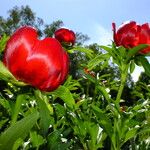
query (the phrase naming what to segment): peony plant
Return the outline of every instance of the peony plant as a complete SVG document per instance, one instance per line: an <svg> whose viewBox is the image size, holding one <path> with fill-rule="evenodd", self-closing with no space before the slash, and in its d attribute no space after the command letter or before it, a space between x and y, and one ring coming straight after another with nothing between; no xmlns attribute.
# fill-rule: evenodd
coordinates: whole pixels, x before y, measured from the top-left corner
<svg viewBox="0 0 150 150"><path fill-rule="evenodd" d="M112 44L108 46L96 45L93 49L87 46L76 46L76 34L71 30L63 28L59 29L54 32L54 38L48 37L42 40L37 39L37 30L30 26L23 26L16 30L10 37L2 36L0 43L0 50L2 58L0 62L0 80L2 84L1 88L0 97L1 118L0 123L1 130L0 139L0 150L35 149L45 149L56 150L60 149L67 150L79 149L90 150L101 150L139 149L144 147L144 150L148 150L150 146L149 142L150 124L149 114L150 110L149 85L141 85L142 89L140 94L136 89L132 89L132 96L134 96L135 103L132 105L128 105L122 94L128 95L124 91L127 81L128 76L134 71L135 65L143 66L147 75L150 76L150 65L147 59L149 51L149 38L150 40L149 24L138 25L134 20L124 24L117 30L114 22L112 25L114 38ZM80 78L76 79L69 74L69 70L74 64L70 64L69 56L74 53L77 59L79 54L88 61L80 63L80 66L75 70ZM105 73L107 67L109 70L112 64L116 66L119 71L119 79L110 80L113 74ZM145 98L142 92L145 88L147 97Z"/></svg>

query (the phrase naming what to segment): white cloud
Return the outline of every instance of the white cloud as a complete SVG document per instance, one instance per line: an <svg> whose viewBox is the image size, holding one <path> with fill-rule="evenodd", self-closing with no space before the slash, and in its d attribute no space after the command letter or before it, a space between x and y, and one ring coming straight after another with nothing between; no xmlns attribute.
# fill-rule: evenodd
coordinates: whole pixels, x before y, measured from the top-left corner
<svg viewBox="0 0 150 150"><path fill-rule="evenodd" d="M131 75L132 77L134 82L138 81L139 77L142 71L143 73L144 71L143 67L136 66L134 71Z"/></svg>
<svg viewBox="0 0 150 150"><path fill-rule="evenodd" d="M113 35L111 30L106 29L106 28L99 24L95 24L92 29L93 29L92 35L88 35L90 36L90 40L89 43L97 43L101 45L106 45L111 44L112 39Z"/></svg>
<svg viewBox="0 0 150 150"><path fill-rule="evenodd" d="M106 45L111 44L112 38L112 32L106 29L102 26L99 25L97 29L97 34L99 34L98 38L98 42L102 45Z"/></svg>

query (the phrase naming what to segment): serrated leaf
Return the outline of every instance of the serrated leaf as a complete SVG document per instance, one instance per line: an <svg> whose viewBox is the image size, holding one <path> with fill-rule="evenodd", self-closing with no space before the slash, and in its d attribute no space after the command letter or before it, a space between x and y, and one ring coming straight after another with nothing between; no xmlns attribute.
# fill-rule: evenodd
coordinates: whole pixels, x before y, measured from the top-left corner
<svg viewBox="0 0 150 150"><path fill-rule="evenodd" d="M17 139L22 138L20 139L25 139L25 138L28 134L31 129L35 124L39 116L39 114L36 110L35 112L29 115L21 120L17 122L13 125L8 128L5 132L1 134L0 139L0 149L3 150L9 150L7 149L11 150L13 147L13 146Z"/></svg>

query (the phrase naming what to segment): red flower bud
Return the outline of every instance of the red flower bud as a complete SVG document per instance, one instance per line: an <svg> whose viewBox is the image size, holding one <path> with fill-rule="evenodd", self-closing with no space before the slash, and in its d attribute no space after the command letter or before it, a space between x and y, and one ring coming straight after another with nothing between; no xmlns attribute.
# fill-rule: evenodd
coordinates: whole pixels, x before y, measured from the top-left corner
<svg viewBox="0 0 150 150"><path fill-rule="evenodd" d="M117 46L124 46L126 48L132 48L139 45L140 44L150 44L150 27L148 23L142 25L138 25L136 22L132 21L131 22L125 23L121 25L117 31L116 32L116 27L115 23L112 23L113 30L114 34L114 41ZM149 47L145 49L140 51L140 53L146 53L150 52L150 47Z"/></svg>
<svg viewBox="0 0 150 150"><path fill-rule="evenodd" d="M64 51L61 45L56 39L52 38L46 38L42 40L37 39L37 31L33 28L28 26L24 26L24 27L19 28L10 38L7 43L5 51L4 59L4 63L6 66L14 76L18 79L30 84L35 87L41 90L46 91L51 91L56 89L59 85L63 83L68 73L69 61L67 53Z"/></svg>
<svg viewBox="0 0 150 150"><path fill-rule="evenodd" d="M70 45L70 44L74 45L76 38L75 33L71 30L63 28L60 28L62 29L57 29L59 30L55 31L54 35L57 40L61 43L66 43Z"/></svg>

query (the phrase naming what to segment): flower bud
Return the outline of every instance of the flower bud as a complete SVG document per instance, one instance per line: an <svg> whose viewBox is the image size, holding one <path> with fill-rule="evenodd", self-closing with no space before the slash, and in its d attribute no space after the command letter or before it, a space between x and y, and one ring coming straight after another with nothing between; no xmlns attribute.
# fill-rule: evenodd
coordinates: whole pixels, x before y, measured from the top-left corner
<svg viewBox="0 0 150 150"><path fill-rule="evenodd" d="M65 43L69 45L74 45L76 38L75 33L71 30L63 28L60 29L56 30L58 31L55 31L54 35L57 40L61 43Z"/></svg>

